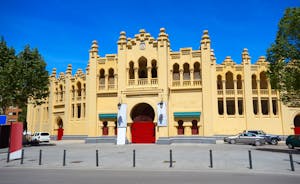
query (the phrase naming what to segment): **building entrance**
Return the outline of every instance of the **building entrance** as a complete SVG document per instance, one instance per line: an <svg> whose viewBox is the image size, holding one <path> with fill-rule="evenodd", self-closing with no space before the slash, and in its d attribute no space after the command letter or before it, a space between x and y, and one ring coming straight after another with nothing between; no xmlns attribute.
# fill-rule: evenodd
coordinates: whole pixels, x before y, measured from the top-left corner
<svg viewBox="0 0 300 184"><path fill-rule="evenodd" d="M131 128L132 142L133 143L155 143L155 125L153 122L155 114L153 109L149 104L145 103L140 103L133 107L133 108L130 115L133 121Z"/></svg>

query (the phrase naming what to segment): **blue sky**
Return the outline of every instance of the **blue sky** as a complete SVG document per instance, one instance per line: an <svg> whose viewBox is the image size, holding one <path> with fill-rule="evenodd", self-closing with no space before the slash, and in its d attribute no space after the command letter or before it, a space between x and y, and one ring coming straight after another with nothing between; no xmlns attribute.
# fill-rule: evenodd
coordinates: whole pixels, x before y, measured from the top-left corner
<svg viewBox="0 0 300 184"><path fill-rule="evenodd" d="M300 7L300 0L189 0L183 1L173 0L109 0L87 0L83 1L75 0L0 0L0 35L4 36L8 45L14 47L18 52L22 50L26 44L38 49L47 63L47 70L51 71L55 66L58 72L65 72L68 64L72 64L74 74L79 67L85 71L87 65L88 55L92 40L97 40L99 44L100 56L117 52L117 40L121 31L125 31L128 37L133 37L142 27L156 39L160 28L165 27L169 36L172 50L176 51L184 47L191 47L198 50L203 30L208 30L217 59L217 63L222 63L226 56L231 56L236 63L240 63L242 49L247 47L254 64L260 55L266 55L266 50L275 39L278 23L287 7Z"/></svg>

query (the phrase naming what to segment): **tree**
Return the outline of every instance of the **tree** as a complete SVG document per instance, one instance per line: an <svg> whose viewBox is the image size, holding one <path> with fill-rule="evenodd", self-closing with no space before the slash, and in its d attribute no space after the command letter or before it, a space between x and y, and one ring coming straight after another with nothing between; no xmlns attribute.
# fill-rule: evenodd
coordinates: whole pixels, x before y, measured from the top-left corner
<svg viewBox="0 0 300 184"><path fill-rule="evenodd" d="M39 53L37 49L30 49L30 46L27 45L23 51L19 54L17 59L15 63L12 62L16 77L16 84L17 82L15 94L16 104L23 106L27 104L29 98L35 105L39 105L45 102L45 100L49 94L48 87L49 82L48 78L49 78L48 72L46 69L46 64L42 57Z"/></svg>
<svg viewBox="0 0 300 184"><path fill-rule="evenodd" d="M275 41L267 51L267 59L270 63L268 74L272 87L280 91L280 97L284 104L291 106L300 106L300 8L288 8L285 12L279 23L276 37Z"/></svg>
<svg viewBox="0 0 300 184"><path fill-rule="evenodd" d="M16 56L14 50L7 47L3 38L0 44L0 92L2 99L1 106L4 111L9 105L17 106L22 109L22 114L18 120L24 122L26 127L26 119L27 105L29 101L35 105L39 105L45 102L49 94L48 88L49 86L48 73L46 69L46 64L41 55L39 54L38 49L31 49L29 45L25 46L24 50L22 51Z"/></svg>
<svg viewBox="0 0 300 184"><path fill-rule="evenodd" d="M11 106L12 98L11 90L10 83L11 85L11 80L9 80L10 75L8 75L9 71L7 71L7 69L9 62L14 62L12 61L16 60L15 51L13 48L9 48L6 43L3 37L1 37L0 44L0 114L5 112L5 110L10 104Z"/></svg>

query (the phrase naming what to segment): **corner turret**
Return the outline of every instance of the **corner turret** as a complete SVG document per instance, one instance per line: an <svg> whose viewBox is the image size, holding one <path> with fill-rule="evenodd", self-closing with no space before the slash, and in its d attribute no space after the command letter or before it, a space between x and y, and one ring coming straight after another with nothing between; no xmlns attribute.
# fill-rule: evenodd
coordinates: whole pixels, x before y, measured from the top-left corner
<svg viewBox="0 0 300 184"><path fill-rule="evenodd" d="M201 50L209 50L209 52L211 48L210 47L210 42L211 44L210 38L208 34L208 30L204 30L203 33L203 35L201 41Z"/></svg>
<svg viewBox="0 0 300 184"><path fill-rule="evenodd" d="M92 43L92 45L90 51L90 58L96 58L98 55L98 44L96 40L95 39Z"/></svg>
<svg viewBox="0 0 300 184"><path fill-rule="evenodd" d="M244 48L242 54L242 64L245 65L246 64L250 64L251 60L251 57L250 56L247 48Z"/></svg>

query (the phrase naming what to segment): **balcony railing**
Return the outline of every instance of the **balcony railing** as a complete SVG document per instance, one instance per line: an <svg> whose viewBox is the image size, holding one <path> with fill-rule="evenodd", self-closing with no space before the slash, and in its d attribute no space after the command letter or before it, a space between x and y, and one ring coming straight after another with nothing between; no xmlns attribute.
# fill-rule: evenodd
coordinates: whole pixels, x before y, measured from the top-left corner
<svg viewBox="0 0 300 184"><path fill-rule="evenodd" d="M234 94L234 89L226 89L226 95L234 95L235 93Z"/></svg>
<svg viewBox="0 0 300 184"><path fill-rule="evenodd" d="M223 95L223 89L218 89L217 92L218 95Z"/></svg>
<svg viewBox="0 0 300 184"><path fill-rule="evenodd" d="M141 86L145 87L149 86L147 87L153 87L158 86L158 80L157 78L153 78L149 80L148 78L143 78L141 79L129 79L128 82L128 86L133 86L137 87Z"/></svg>
<svg viewBox="0 0 300 184"><path fill-rule="evenodd" d="M261 89L260 92L261 95L268 95L269 94L269 90L267 89Z"/></svg>
<svg viewBox="0 0 300 184"><path fill-rule="evenodd" d="M202 81L200 80L193 80L195 81L188 80L184 80L182 81L182 85L180 84L180 80L173 80L172 83L172 87L187 87L200 86L202 85Z"/></svg>

